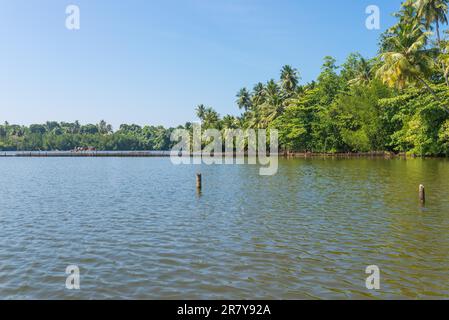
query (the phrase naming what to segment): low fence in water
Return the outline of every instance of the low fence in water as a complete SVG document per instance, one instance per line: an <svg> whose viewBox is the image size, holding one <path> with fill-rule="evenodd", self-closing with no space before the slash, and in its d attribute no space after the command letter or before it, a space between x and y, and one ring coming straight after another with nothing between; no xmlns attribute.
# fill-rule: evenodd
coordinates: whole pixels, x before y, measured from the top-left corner
<svg viewBox="0 0 449 320"><path fill-rule="evenodd" d="M170 157L170 151L76 151L78 152L72 151L7 151L5 152L0 152L0 157Z"/></svg>
<svg viewBox="0 0 449 320"><path fill-rule="evenodd" d="M171 157L171 151L0 151L0 157ZM362 157L382 157L386 158L401 157L406 157L404 153L397 154L381 151L379 152L351 153L325 153L297 152L295 153L281 152L277 155L289 158L327 157L347 158ZM238 156L248 156L248 152L240 153L235 153L217 152L213 154L210 154L218 157L227 155ZM206 154L201 152L187 153L181 153L180 151L179 156L200 156Z"/></svg>

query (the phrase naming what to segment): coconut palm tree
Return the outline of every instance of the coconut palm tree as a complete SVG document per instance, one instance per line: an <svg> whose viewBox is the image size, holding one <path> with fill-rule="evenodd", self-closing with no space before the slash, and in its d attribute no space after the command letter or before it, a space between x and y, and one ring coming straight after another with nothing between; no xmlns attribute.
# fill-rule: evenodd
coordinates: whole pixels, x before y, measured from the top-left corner
<svg viewBox="0 0 449 320"><path fill-rule="evenodd" d="M439 58L439 62L442 64L443 68L443 72L446 79L449 77L449 41L443 41L442 43L442 47L443 51L440 55Z"/></svg>
<svg viewBox="0 0 449 320"><path fill-rule="evenodd" d="M435 24L438 43L440 44L441 40L440 31L440 24L447 24L448 22L447 14L449 6L449 0L417 0L413 1L414 5L417 10L417 14L418 18L423 19L427 30L430 30L432 24Z"/></svg>
<svg viewBox="0 0 449 320"><path fill-rule="evenodd" d="M244 109L246 113L251 107L251 96L249 92L246 88L242 88L237 94L236 96L237 98L236 102L239 108L240 109Z"/></svg>
<svg viewBox="0 0 449 320"><path fill-rule="evenodd" d="M263 83L259 82L254 86L252 94L252 107L256 107L260 105L264 102L265 98L265 87Z"/></svg>
<svg viewBox="0 0 449 320"><path fill-rule="evenodd" d="M299 78L299 74L297 70L289 65L286 65L282 67L281 74L281 85L287 94L292 94L295 90L298 84Z"/></svg>
<svg viewBox="0 0 449 320"><path fill-rule="evenodd" d="M371 61L364 59L366 58L360 57L360 59L357 63L356 69L355 70L355 74L354 78L349 81L350 86L351 85L365 85L369 83L372 79L373 67Z"/></svg>
<svg viewBox="0 0 449 320"><path fill-rule="evenodd" d="M414 5L417 10L417 14L418 18L423 19L426 29L430 30L432 24L435 24L438 45L439 49L445 53L442 46L442 42L440 32L440 24L448 24L448 19L447 14L449 6L449 0L415 0ZM449 80L446 72L445 72L447 63L445 63L443 58L441 62L442 69L445 77L445 82L449 87Z"/></svg>
<svg viewBox="0 0 449 320"><path fill-rule="evenodd" d="M420 23L415 22L410 24L401 24L396 27L394 35L385 40L388 42L388 51L381 53L380 58L379 67L375 75L389 86L401 89L410 83L419 83L423 85L436 96L434 92L426 82L425 78L432 69L434 62L433 58L434 50L428 49L426 47L430 33L423 31Z"/></svg>
<svg viewBox="0 0 449 320"><path fill-rule="evenodd" d="M265 87L264 93L267 101L270 103L275 99L278 97L280 97L282 93L279 86L274 79L270 79L267 83Z"/></svg>
<svg viewBox="0 0 449 320"><path fill-rule="evenodd" d="M203 124L205 128L212 128L219 129L219 124L220 116L214 109L209 107L210 108L206 108L204 114Z"/></svg>
<svg viewBox="0 0 449 320"><path fill-rule="evenodd" d="M389 28L386 32L381 35L380 48L380 52L385 52L393 50L390 42L392 37L395 37L401 27L405 25L411 25L422 22L417 16L417 10L413 2L415 0L407 0L402 6L399 12L392 14L398 19L398 23Z"/></svg>
<svg viewBox="0 0 449 320"><path fill-rule="evenodd" d="M277 118L277 116L281 114L284 108L284 104L285 98L280 88L276 82L272 78L265 87L265 99L264 103L260 107L260 118L259 127L266 128L273 120Z"/></svg>
<svg viewBox="0 0 449 320"><path fill-rule="evenodd" d="M237 121L235 117L231 115L227 115L223 117L222 122L224 128L229 129L233 129L237 128Z"/></svg>
<svg viewBox="0 0 449 320"><path fill-rule="evenodd" d="M253 107L249 112L245 113L242 117L238 118L238 122L240 121L241 128L250 128L255 129L260 127L261 119L261 105L256 108Z"/></svg>
<svg viewBox="0 0 449 320"><path fill-rule="evenodd" d="M202 121L204 120L204 119L206 108L203 104L201 104L197 106L195 110L196 110L196 114L198 118Z"/></svg>

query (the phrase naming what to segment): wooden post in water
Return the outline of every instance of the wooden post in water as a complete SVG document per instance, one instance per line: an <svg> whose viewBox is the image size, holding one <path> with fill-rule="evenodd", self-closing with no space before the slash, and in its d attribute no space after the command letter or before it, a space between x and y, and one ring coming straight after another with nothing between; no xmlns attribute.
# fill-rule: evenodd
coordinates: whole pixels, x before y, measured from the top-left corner
<svg viewBox="0 0 449 320"><path fill-rule="evenodd" d="M424 204L426 200L425 193L425 189L424 185L421 184L419 187L419 198L421 203Z"/></svg>
<svg viewBox="0 0 449 320"><path fill-rule="evenodd" d="M201 173L197 173L196 178L196 186L199 192L201 190L202 186L202 177Z"/></svg>

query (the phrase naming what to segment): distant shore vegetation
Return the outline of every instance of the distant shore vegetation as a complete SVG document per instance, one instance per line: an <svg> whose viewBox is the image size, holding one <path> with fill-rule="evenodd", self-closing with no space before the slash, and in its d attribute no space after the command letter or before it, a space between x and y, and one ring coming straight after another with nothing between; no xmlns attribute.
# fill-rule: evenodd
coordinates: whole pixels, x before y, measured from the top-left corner
<svg viewBox="0 0 449 320"><path fill-rule="evenodd" d="M211 107L200 105L195 109L204 129L215 128L222 130L240 128L275 129L279 131L280 149L284 151L328 153L381 151L402 152L422 156L449 156L449 59L448 0L410 0L405 2L396 14L397 22L380 37L378 55L372 58L366 58L357 53L350 54L343 64L337 65L336 60L329 56L325 57L318 79L309 83L301 84L300 71L288 65L282 67L279 80L273 79L255 84L253 88L242 88L237 94L236 103L241 111L241 116L226 115L222 117ZM77 147L93 147L98 150L169 150L174 143L170 141L170 134L176 128L165 128L161 126L145 126L122 124L115 132L110 125L103 121L97 124L85 124L48 121L44 124L35 124L28 126L14 125L6 122L0 126L0 151L30 150L72 150ZM177 128L192 129L191 122Z"/></svg>

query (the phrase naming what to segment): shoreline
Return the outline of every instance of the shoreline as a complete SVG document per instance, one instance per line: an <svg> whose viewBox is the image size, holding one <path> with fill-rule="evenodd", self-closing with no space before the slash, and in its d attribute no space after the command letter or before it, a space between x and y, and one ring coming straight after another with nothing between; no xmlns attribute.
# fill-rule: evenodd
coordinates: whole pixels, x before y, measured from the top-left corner
<svg viewBox="0 0 449 320"><path fill-rule="evenodd" d="M79 152L71 151L0 151L0 158L13 157L171 157L171 151L77 151ZM302 152L284 152L278 153L278 156L286 159L305 158L376 158L393 159L398 158L402 159L425 158L429 158L444 159L444 156L421 156L409 155L405 153L397 153L377 151L375 152L339 153ZM201 154L195 153L191 153L183 155L187 157L196 157L201 156ZM233 157L249 156L246 152L242 154L231 153ZM216 153L216 156L229 156L229 153Z"/></svg>

